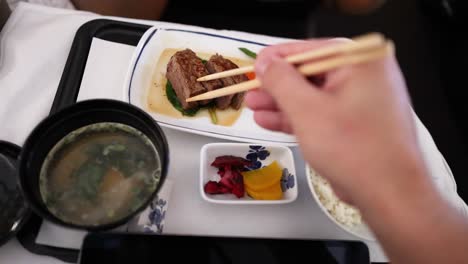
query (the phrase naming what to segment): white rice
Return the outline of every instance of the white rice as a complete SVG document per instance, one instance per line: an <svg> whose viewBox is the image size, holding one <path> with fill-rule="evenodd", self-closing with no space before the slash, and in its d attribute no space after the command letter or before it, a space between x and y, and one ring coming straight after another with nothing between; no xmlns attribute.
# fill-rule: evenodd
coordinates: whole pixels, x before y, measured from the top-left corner
<svg viewBox="0 0 468 264"><path fill-rule="evenodd" d="M362 224L362 220L361 216L359 212L356 208L345 203L338 198L333 191L330 184L323 178L310 168L310 175L312 183L314 187L315 192L321 203L326 209L338 222L347 226L351 227Z"/></svg>

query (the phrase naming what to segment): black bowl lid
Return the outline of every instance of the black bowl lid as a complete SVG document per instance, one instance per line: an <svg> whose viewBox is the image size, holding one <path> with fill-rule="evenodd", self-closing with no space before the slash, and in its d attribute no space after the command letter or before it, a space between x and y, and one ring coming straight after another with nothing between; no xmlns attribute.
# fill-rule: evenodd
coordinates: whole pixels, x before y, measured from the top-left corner
<svg viewBox="0 0 468 264"><path fill-rule="evenodd" d="M13 144L4 141L0 141L0 246L5 243L17 233L29 216L30 212L22 195L18 183L18 179L17 160L20 152L20 148Z"/></svg>

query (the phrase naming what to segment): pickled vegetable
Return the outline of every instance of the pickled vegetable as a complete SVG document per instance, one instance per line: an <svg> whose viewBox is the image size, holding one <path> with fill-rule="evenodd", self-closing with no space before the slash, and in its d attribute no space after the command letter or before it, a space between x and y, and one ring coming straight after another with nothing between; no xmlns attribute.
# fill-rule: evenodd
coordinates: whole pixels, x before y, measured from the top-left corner
<svg viewBox="0 0 468 264"><path fill-rule="evenodd" d="M260 191L268 189L274 185L279 185L282 174L282 169L278 162L274 161L269 165L260 169L250 171L242 172L242 174L244 177L244 183L246 187L253 191Z"/></svg>

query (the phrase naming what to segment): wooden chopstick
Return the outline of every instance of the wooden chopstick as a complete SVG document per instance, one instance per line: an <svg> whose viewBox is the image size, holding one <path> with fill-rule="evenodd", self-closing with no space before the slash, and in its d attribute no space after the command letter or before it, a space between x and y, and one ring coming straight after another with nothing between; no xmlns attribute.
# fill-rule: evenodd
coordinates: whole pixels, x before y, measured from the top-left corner
<svg viewBox="0 0 468 264"><path fill-rule="evenodd" d="M227 77L234 76L251 72L254 72L254 67L252 64L251 66L247 66L230 70L220 72L208 75L206 75L197 79L198 82L213 80Z"/></svg>
<svg viewBox="0 0 468 264"><path fill-rule="evenodd" d="M327 59L317 62L311 62L298 67L298 71L302 74L307 76L325 72L331 70L344 66L357 64L372 61L386 56L393 51L394 47L392 41L388 41L379 47L371 49L369 51L347 54ZM211 99L241 92L243 92L262 86L259 79L252 80L229 86L205 93L186 99L186 102L190 102Z"/></svg>
<svg viewBox="0 0 468 264"><path fill-rule="evenodd" d="M342 66L351 65L372 61L384 57L394 50L394 46L392 41L388 41L377 48L372 49L368 51L349 54L328 59L318 63L312 62L302 65L298 67L298 71L307 76L316 74L335 69Z"/></svg>
<svg viewBox="0 0 468 264"><path fill-rule="evenodd" d="M352 39L353 41L342 43L338 43L334 45L330 45L323 48L313 50L306 52L293 55L286 57L285 60L290 63L294 64L316 59L318 59L342 53L356 52L360 50L364 50L380 46L385 42L385 38L381 34L377 33L372 33L361 36ZM207 81L227 77L238 75L254 71L254 65L243 67L221 72L208 75L198 78L197 81Z"/></svg>
<svg viewBox="0 0 468 264"><path fill-rule="evenodd" d="M261 82L257 79L253 79L255 80L252 80L233 85L222 88L208 92L186 99L186 102L190 102L203 100L208 99L212 99L228 95L246 91L261 86Z"/></svg>

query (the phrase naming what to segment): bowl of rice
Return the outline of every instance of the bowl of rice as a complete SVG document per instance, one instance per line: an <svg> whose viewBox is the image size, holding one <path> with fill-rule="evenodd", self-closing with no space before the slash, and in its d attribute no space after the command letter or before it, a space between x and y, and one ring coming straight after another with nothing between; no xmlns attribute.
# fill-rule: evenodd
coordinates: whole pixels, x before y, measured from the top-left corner
<svg viewBox="0 0 468 264"><path fill-rule="evenodd" d="M359 211L354 207L345 203L338 198L333 191L329 182L322 177L314 170L310 166L306 165L306 169L307 181L312 195L319 206L322 210L329 218L334 223L349 233L362 239L370 241L377 241L368 227L364 222Z"/></svg>

